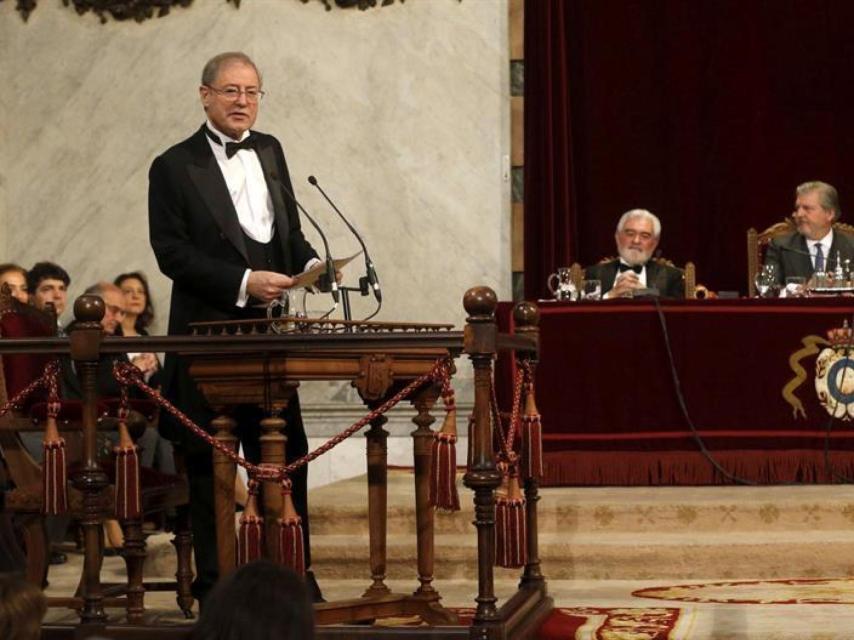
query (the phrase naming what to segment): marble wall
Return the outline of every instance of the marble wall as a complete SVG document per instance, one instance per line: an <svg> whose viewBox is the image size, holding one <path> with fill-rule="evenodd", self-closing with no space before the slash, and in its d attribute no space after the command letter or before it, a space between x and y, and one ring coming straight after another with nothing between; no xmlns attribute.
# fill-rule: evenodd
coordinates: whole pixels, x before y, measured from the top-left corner
<svg viewBox="0 0 854 640"><path fill-rule="evenodd" d="M383 284L385 304L379 319L463 324L462 295L473 284L489 284L505 299L510 295L509 190L509 106L507 0L417 0L369 11L325 10L321 3L296 0L251 0L238 9L223 1L206 0L144 24L101 23L93 16L79 16L56 1L41 3L25 25L14 11L14 2L0 2L0 194L0 260L14 260L26 266L49 257L66 267L72 276L72 297L87 285L125 270L141 269L151 276L160 332L166 327L169 281L159 274L147 240L147 169L156 154L193 132L203 120L197 90L201 68L208 57L222 50L243 49L259 63L267 93L256 128L279 136L286 150L298 198L324 223L336 255L352 254L358 245L304 178L313 173L365 234ZM304 402L316 411L354 399L348 388L322 385L304 390ZM373 306L360 300L354 303L356 315L367 315ZM361 274L355 266L344 274L351 283ZM316 247L320 242L310 229L307 234Z"/></svg>

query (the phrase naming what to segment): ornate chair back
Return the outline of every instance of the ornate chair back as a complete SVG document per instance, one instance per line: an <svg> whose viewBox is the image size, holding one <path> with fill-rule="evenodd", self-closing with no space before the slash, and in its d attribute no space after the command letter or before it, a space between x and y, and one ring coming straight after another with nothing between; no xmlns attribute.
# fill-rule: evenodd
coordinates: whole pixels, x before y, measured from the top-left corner
<svg viewBox="0 0 854 640"><path fill-rule="evenodd" d="M764 255L768 245L773 239L796 232L796 227L791 217L787 217L783 221L775 223L760 232L752 227L747 230L748 293L750 297L754 297L756 293L755 279L764 260ZM833 224L834 231L854 237L854 226L845 223L837 222Z"/></svg>

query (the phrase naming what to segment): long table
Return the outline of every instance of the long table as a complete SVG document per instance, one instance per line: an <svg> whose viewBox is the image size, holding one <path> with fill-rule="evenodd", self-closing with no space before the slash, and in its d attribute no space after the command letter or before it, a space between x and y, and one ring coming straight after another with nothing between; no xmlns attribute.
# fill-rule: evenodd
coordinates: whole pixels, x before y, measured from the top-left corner
<svg viewBox="0 0 854 640"><path fill-rule="evenodd" d="M817 398L815 383L816 359L829 330L851 322L854 306L852 298L814 298L794 300L713 300L677 301L619 300L588 303L540 303L541 360L537 372L537 397L544 428L544 485L699 485L732 483L741 480L766 484L842 482L854 480L854 422L831 419ZM502 398L507 398L513 364L505 359L497 369ZM500 330L514 329L510 305L502 302L498 310ZM805 379L796 389L796 372L789 359L804 367ZM684 408L680 404L675 377L680 383ZM806 340L815 344L816 349L803 351ZM668 356L665 328L673 358ZM804 412L795 412L799 400Z"/></svg>

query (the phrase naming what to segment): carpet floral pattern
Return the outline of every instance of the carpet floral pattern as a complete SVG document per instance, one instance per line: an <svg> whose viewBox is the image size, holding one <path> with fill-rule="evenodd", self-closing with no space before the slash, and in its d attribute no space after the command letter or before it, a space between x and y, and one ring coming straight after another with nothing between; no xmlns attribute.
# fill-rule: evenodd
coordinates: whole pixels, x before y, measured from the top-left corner
<svg viewBox="0 0 854 640"><path fill-rule="evenodd" d="M837 579L800 579L716 582L647 588L634 591L632 596L673 601L701 603L749 604L854 604L854 579L847 578Z"/></svg>

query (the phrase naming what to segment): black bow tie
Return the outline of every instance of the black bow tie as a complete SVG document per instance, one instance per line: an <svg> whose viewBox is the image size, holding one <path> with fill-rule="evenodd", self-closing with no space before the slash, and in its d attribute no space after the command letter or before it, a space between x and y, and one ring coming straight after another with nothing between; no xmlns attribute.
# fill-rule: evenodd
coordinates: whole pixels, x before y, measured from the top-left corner
<svg viewBox="0 0 854 640"><path fill-rule="evenodd" d="M257 139L254 133L250 133L242 142L226 142L225 147L225 152L228 159L232 158L240 149L249 150L256 150ZM218 136L205 127L205 131L209 138L215 143L222 146L222 142Z"/></svg>
<svg viewBox="0 0 854 640"><path fill-rule="evenodd" d="M620 273L627 271L634 271L636 274L640 274L643 269L643 265L638 265L630 266L621 262L617 265Z"/></svg>

